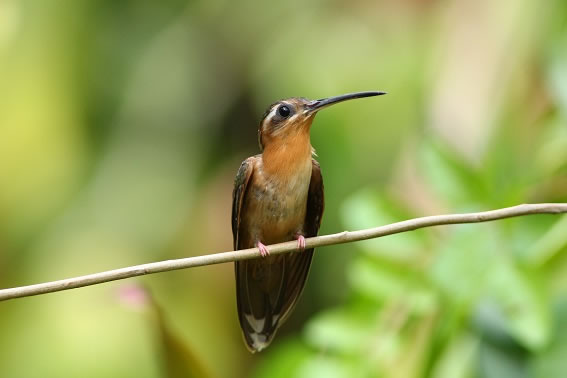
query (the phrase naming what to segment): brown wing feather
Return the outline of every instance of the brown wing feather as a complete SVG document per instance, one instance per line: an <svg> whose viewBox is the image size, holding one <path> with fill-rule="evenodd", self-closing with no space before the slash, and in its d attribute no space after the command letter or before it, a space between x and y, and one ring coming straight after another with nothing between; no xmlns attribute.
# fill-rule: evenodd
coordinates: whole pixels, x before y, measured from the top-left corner
<svg viewBox="0 0 567 378"><path fill-rule="evenodd" d="M233 192L232 213L231 219L233 238L233 247L236 249L241 249L238 247L239 239L239 232L241 216L241 211L244 197L247 190L249 181L252 176L255 162L258 157L256 156L252 156L243 161L237 173L235 180Z"/></svg>
<svg viewBox="0 0 567 378"><path fill-rule="evenodd" d="M311 237L316 236L320 227L324 208L324 189L323 180L319 163L316 160L312 159L312 174L310 183L306 214L305 227L306 236Z"/></svg>
<svg viewBox="0 0 567 378"><path fill-rule="evenodd" d="M269 344L279 327L291 313L305 285L313 254L313 249L308 249L303 252L282 255L259 259L235 262L238 313L241 326L247 346L253 352L261 350ZM306 237L316 236L319 228L324 207L323 183L319 164L314 160L307 202L306 217L304 224L304 233ZM240 245L238 234L239 214L242 204L242 199L238 197L235 185L235 194L233 204L233 230L236 249L252 247L249 245ZM239 192L243 198L245 189ZM238 209L235 217L234 209Z"/></svg>

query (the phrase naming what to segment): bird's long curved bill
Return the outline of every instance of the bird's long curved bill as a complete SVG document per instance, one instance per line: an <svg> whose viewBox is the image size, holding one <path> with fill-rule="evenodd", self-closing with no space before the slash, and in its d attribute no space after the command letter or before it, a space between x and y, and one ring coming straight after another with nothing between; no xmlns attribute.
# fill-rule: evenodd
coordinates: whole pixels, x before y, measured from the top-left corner
<svg viewBox="0 0 567 378"><path fill-rule="evenodd" d="M383 95L387 92L377 91L367 91L365 92L359 92L341 95L312 101L307 106L307 112L313 113L332 105L341 102L353 99Z"/></svg>

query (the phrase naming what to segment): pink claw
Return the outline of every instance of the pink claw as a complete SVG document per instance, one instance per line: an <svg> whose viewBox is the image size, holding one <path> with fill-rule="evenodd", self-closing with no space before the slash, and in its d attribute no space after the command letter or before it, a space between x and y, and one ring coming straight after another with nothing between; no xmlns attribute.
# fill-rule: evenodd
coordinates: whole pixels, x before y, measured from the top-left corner
<svg viewBox="0 0 567 378"><path fill-rule="evenodd" d="M257 242L257 246L260 252L261 256L262 257L266 257L270 254L267 248L263 243L259 242Z"/></svg>
<svg viewBox="0 0 567 378"><path fill-rule="evenodd" d="M299 234L296 236L298 243L298 249L302 252L304 251L306 247L306 243L305 238L303 235Z"/></svg>

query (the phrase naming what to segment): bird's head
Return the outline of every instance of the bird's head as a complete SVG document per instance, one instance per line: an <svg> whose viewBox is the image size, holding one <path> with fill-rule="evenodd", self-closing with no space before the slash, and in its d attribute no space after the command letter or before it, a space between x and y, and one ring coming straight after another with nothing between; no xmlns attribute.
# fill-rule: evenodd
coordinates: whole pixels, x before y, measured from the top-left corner
<svg viewBox="0 0 567 378"><path fill-rule="evenodd" d="M258 136L260 148L263 150L266 146L272 143L285 142L288 138L296 136L299 134L309 133L310 127L316 114L318 111L334 104L348 100L381 95L386 94L386 92L372 91L367 92L360 92L342 95L316 100L310 100L305 98L297 97L281 100L271 105L266 111L260 124Z"/></svg>

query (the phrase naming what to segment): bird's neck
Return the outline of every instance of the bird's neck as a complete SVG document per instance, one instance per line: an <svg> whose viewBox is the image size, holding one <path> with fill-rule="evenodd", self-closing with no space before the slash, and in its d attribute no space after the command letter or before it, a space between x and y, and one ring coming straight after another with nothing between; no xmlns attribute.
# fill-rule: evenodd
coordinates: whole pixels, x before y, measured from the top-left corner
<svg viewBox="0 0 567 378"><path fill-rule="evenodd" d="M267 175L278 177L285 180L302 173L306 169L311 168L312 150L309 132L304 132L275 141L265 146L262 155L263 170Z"/></svg>

